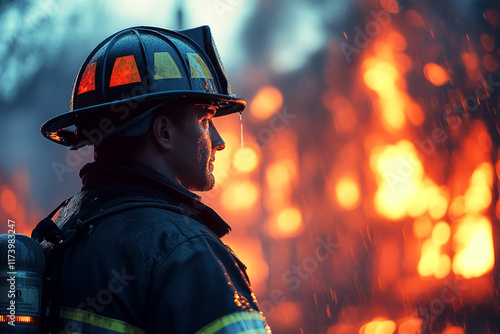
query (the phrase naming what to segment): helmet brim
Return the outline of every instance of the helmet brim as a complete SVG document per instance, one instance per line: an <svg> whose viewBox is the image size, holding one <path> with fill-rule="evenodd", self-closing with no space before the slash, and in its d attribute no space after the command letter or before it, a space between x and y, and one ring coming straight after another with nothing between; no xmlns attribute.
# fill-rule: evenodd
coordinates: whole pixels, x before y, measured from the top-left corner
<svg viewBox="0 0 500 334"><path fill-rule="evenodd" d="M217 110L214 116L217 117L243 111L246 106L246 100L241 98L221 94L187 91L171 91L165 92L151 93L117 101L97 105L78 109L60 115L52 118L47 121L42 125L41 130L42 135L48 139L62 145L66 146L81 147L82 139L79 139L74 128L82 118L91 118L95 120L103 119L112 113L120 113L127 112L133 114L134 110L145 104L166 103L173 101L180 101L185 100L195 104L205 104L215 106ZM141 114L138 114L129 119L130 123ZM110 123L105 126L110 128ZM99 124L98 120L95 124Z"/></svg>

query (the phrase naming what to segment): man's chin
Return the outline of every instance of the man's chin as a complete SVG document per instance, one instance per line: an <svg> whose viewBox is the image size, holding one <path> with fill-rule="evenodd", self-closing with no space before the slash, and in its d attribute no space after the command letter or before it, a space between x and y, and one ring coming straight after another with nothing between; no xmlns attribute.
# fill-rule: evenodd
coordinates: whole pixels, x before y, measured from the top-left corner
<svg viewBox="0 0 500 334"><path fill-rule="evenodd" d="M210 173L211 174L208 174L204 181L190 187L186 187L188 190L193 191L203 192L208 191L213 189L215 185L215 179L214 175Z"/></svg>
<svg viewBox="0 0 500 334"><path fill-rule="evenodd" d="M206 186L203 191L208 191L213 189L215 185L215 178L213 174L209 174L207 180Z"/></svg>

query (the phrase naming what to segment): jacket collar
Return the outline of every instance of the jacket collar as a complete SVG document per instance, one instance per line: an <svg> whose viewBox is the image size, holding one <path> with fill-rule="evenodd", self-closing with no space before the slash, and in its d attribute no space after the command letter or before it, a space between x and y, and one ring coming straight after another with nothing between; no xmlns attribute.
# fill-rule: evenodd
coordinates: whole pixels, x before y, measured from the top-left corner
<svg viewBox="0 0 500 334"><path fill-rule="evenodd" d="M231 230L230 226L212 209L201 202L201 197L185 188L177 182L163 175L149 166L135 163L119 164L101 161L95 161L84 166L80 171L80 176L82 179L82 191L91 190L116 190L121 194L126 194L127 190L132 191L139 191L149 194L156 194L173 202L193 215L220 238Z"/></svg>

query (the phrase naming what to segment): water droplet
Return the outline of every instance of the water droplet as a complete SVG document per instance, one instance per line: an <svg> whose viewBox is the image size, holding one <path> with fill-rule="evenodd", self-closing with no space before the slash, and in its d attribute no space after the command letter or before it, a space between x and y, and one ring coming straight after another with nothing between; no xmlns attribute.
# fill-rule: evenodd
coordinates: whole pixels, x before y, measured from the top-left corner
<svg viewBox="0 0 500 334"><path fill-rule="evenodd" d="M239 112L240 126L240 136L241 148L242 150L244 146L243 141L243 127L242 112Z"/></svg>

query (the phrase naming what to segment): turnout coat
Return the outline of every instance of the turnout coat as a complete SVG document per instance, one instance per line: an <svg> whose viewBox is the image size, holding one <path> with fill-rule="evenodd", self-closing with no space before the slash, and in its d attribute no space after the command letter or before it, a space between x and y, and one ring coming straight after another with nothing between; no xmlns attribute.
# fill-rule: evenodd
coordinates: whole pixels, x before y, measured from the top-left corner
<svg viewBox="0 0 500 334"><path fill-rule="evenodd" d="M230 228L217 213L200 201L200 197L145 165L122 165L97 161L84 166L80 173L83 183L82 191L65 202L52 217L65 238L61 245L54 248L52 244L46 243L47 252L58 258L52 266L55 300L58 316L57 325L60 333L238 333L247 331L253 333L271 333L259 309L255 296L251 290L245 266L228 247L219 239L229 232Z"/></svg>

